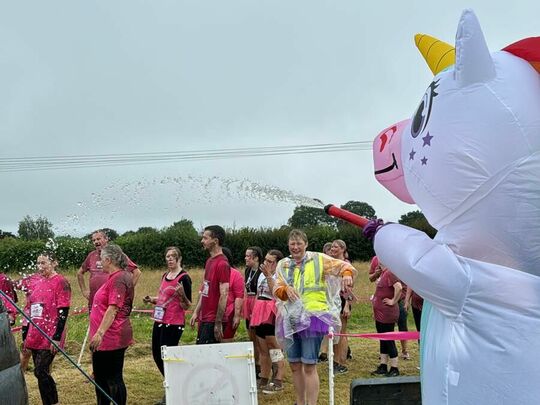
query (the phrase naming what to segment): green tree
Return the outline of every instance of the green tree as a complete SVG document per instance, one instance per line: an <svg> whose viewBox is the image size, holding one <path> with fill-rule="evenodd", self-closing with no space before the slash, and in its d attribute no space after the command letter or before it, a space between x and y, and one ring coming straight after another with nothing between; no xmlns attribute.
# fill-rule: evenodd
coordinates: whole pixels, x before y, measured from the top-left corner
<svg viewBox="0 0 540 405"><path fill-rule="evenodd" d="M322 209L301 205L295 208L292 215L288 221L288 225L293 228L308 228L321 225L326 225L330 226L335 227L337 221L333 218L327 215Z"/></svg>
<svg viewBox="0 0 540 405"><path fill-rule="evenodd" d="M28 215L22 219L19 223L18 233L20 238L27 240L46 240L50 238L54 238L54 233L52 229L52 225L50 221L46 218L42 216L39 216L35 219Z"/></svg>
<svg viewBox="0 0 540 405"><path fill-rule="evenodd" d="M399 221L399 223L419 230L425 232L430 238L434 238L437 232L437 230L431 226L427 220L422 212L418 210L412 211L402 215Z"/></svg>

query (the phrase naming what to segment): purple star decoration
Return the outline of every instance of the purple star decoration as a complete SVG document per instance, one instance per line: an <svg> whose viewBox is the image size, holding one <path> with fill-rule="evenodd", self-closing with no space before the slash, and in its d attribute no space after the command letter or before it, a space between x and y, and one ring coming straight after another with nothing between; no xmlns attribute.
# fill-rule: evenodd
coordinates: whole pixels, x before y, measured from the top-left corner
<svg viewBox="0 0 540 405"><path fill-rule="evenodd" d="M423 142L423 147L427 145L427 146L431 146L431 138L432 140L433 136L431 136L429 132L422 138Z"/></svg>
<svg viewBox="0 0 540 405"><path fill-rule="evenodd" d="M421 164L423 165L427 165L427 163L428 159L424 156L421 160Z"/></svg>
<svg viewBox="0 0 540 405"><path fill-rule="evenodd" d="M416 150L415 152L413 148L409 154L409 160L414 160L414 155L416 154Z"/></svg>

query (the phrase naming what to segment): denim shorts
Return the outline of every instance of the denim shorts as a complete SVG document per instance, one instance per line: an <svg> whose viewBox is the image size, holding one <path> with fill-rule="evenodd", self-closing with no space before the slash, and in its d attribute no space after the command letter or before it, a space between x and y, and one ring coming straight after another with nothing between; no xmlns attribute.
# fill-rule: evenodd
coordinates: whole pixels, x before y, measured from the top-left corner
<svg viewBox="0 0 540 405"><path fill-rule="evenodd" d="M324 335L318 335L311 337L299 337L298 334L293 334L293 343L287 350L287 355L289 363L300 362L306 364L316 364L318 358L321 345Z"/></svg>

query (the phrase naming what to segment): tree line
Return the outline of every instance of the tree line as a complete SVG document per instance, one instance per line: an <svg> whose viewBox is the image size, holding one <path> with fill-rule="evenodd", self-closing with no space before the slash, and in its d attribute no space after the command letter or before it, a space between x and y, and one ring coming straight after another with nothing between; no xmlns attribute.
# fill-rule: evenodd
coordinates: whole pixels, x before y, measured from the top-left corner
<svg viewBox="0 0 540 405"><path fill-rule="evenodd" d="M364 238L360 229L343 221L330 217L320 209L307 206L298 206L294 210L286 225L274 228L253 228L227 229L225 244L233 253L235 266L243 267L245 249L251 246L259 246L265 251L271 249L278 249L287 254L287 235L292 228L302 228L308 235L310 250L321 251L324 244L340 238L347 243L350 260L369 261L374 254L372 244ZM54 249L63 268L80 266L89 252L93 250L89 234L82 238L67 236L55 236L52 225L46 218L25 216L19 223L18 236L0 231L0 272L33 272L36 256L45 249ZM164 251L167 246L177 246L181 248L185 267L202 267L207 257L201 248L200 239L201 232L196 230L191 220L181 219L170 226L159 229L148 227L142 227L135 231L129 231L121 234L110 228L104 229L111 240L120 245L123 249L138 265L156 268L164 266ZM412 211L402 216L398 222L426 232L432 238L436 233L420 211ZM350 201L340 207L369 218L376 217L375 209L365 202Z"/></svg>

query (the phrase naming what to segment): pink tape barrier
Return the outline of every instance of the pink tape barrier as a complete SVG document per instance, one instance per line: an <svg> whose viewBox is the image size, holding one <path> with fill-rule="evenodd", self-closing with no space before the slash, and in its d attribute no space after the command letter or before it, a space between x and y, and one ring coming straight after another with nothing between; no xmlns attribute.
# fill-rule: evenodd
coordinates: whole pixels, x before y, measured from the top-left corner
<svg viewBox="0 0 540 405"><path fill-rule="evenodd" d="M406 332L397 332L375 333L351 334L334 333L334 336L338 336L355 337L365 338L377 340L418 340L420 337L420 333L416 331L410 331Z"/></svg>

